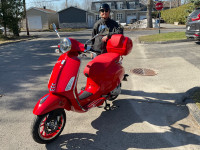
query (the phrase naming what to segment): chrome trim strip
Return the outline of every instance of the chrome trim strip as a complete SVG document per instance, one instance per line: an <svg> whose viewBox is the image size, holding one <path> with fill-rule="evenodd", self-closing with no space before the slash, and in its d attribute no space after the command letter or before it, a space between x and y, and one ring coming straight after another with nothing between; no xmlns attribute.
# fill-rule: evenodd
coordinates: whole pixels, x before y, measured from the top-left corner
<svg viewBox="0 0 200 150"><path fill-rule="evenodd" d="M75 90L77 83L80 71L80 68L81 64L80 64L78 73L76 79L74 86L73 93L76 100L81 109L86 112L86 111L80 104L76 95ZM81 63L81 62L80 61L80 63Z"/></svg>
<svg viewBox="0 0 200 150"><path fill-rule="evenodd" d="M72 86L74 82L75 76L73 76L69 81L65 89L65 91L68 91L72 89Z"/></svg>
<svg viewBox="0 0 200 150"><path fill-rule="evenodd" d="M65 62L65 60L62 60L61 64L63 65Z"/></svg>

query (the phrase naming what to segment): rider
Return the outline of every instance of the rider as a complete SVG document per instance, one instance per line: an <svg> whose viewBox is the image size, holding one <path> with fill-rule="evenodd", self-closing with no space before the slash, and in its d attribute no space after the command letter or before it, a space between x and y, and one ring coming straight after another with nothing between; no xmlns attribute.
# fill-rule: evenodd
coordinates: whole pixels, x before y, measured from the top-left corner
<svg viewBox="0 0 200 150"><path fill-rule="evenodd" d="M99 11L101 19L97 21L94 25L92 33L92 37L93 37L100 32L99 29L101 25L106 25L109 29L109 34L105 36L99 36L92 40L92 49L96 51L98 53L105 53L107 52L106 47L106 43L109 38L114 34L123 34L123 30L115 20L110 19L110 14L111 10L109 5L105 3L100 6Z"/></svg>

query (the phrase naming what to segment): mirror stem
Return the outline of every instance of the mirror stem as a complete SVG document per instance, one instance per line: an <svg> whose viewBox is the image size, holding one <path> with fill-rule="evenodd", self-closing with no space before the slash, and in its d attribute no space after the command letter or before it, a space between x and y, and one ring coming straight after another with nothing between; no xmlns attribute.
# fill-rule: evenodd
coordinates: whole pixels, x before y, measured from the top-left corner
<svg viewBox="0 0 200 150"><path fill-rule="evenodd" d="M60 38L60 36L57 30L56 32L58 37Z"/></svg>

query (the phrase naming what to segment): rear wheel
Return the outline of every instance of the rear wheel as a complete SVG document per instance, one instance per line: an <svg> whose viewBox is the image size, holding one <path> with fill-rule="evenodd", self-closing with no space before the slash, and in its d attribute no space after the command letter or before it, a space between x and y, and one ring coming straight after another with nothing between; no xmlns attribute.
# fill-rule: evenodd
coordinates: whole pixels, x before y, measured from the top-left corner
<svg viewBox="0 0 200 150"><path fill-rule="evenodd" d="M57 109L59 110L55 110L48 113L40 116L36 116L34 120L33 119L32 128L32 136L35 141L39 143L44 144L49 143L56 139L61 133L64 128L66 121L66 115L64 110L62 109Z"/></svg>

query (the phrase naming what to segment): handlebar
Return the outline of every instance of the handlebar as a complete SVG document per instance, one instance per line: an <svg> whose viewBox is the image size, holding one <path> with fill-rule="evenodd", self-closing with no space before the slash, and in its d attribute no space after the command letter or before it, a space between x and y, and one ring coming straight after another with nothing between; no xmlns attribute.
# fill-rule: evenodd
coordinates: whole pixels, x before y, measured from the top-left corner
<svg viewBox="0 0 200 150"><path fill-rule="evenodd" d="M90 47L92 46L87 46L87 44L84 45L85 48L84 53L90 52L91 53L95 53L97 55L102 54L100 52L96 51L95 50Z"/></svg>

